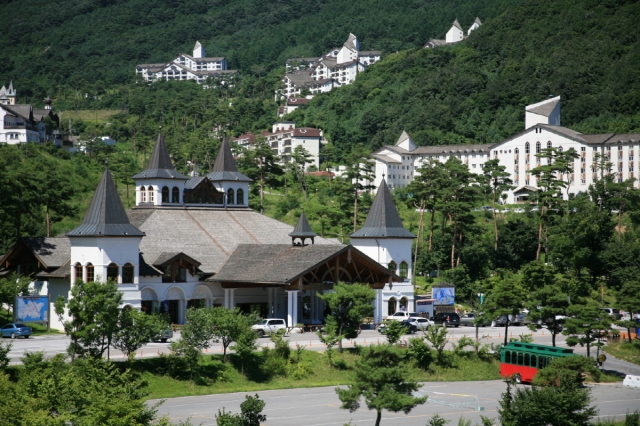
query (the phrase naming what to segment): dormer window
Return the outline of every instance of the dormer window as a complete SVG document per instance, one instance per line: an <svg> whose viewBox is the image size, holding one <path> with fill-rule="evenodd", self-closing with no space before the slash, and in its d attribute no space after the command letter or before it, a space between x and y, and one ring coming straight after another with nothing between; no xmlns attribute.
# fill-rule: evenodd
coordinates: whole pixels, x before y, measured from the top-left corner
<svg viewBox="0 0 640 426"><path fill-rule="evenodd" d="M174 203L180 203L180 197L179 188L177 187L173 187L172 192L172 198L171 202Z"/></svg>
<svg viewBox="0 0 640 426"><path fill-rule="evenodd" d="M168 203L170 202L169 193L169 188L166 186L165 185L162 189L162 202L163 204Z"/></svg>
<svg viewBox="0 0 640 426"><path fill-rule="evenodd" d="M154 196L155 192L153 186L149 186L148 189L148 197L149 203L154 203Z"/></svg>
<svg viewBox="0 0 640 426"><path fill-rule="evenodd" d="M146 189L143 185L140 190L141 199L141 203L146 203L147 201L147 196Z"/></svg>
<svg viewBox="0 0 640 426"><path fill-rule="evenodd" d="M245 204L244 199L244 191L241 189L237 189L236 196L236 204L240 205L244 205Z"/></svg>
<svg viewBox="0 0 640 426"><path fill-rule="evenodd" d="M229 205L233 205L235 200L234 194L234 190L231 188L229 188L227 192L227 204Z"/></svg>

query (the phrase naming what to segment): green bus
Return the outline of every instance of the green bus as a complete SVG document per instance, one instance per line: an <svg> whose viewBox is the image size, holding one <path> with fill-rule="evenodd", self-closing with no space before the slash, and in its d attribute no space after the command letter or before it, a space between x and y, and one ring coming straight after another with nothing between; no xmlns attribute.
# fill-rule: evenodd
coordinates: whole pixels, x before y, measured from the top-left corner
<svg viewBox="0 0 640 426"><path fill-rule="evenodd" d="M538 370L544 368L555 358L575 356L572 349L562 348L531 343L515 342L511 342L507 345L502 347L500 353L500 375L505 378L512 377L516 383L531 383Z"/></svg>

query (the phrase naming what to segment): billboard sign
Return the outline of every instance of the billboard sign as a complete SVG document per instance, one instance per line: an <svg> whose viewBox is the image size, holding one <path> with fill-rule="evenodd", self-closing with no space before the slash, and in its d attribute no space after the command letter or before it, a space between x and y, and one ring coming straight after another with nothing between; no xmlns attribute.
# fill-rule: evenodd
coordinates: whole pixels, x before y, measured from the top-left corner
<svg viewBox="0 0 640 426"><path fill-rule="evenodd" d="M442 287L440 288L432 288L432 294L436 305L454 305L455 301L455 287Z"/></svg>
<svg viewBox="0 0 640 426"><path fill-rule="evenodd" d="M49 300L48 296L16 296L15 322L26 322L47 324L49 321Z"/></svg>

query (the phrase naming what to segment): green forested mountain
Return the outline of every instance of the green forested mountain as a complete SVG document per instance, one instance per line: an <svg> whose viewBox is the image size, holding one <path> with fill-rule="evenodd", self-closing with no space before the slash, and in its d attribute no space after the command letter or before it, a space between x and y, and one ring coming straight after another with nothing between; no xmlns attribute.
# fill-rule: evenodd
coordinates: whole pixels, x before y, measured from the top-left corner
<svg viewBox="0 0 640 426"><path fill-rule="evenodd" d="M356 34L364 49L382 49L385 53L422 45L430 37L443 36L456 17L467 28L478 15L482 20L495 16L522 0L362 0L356 1L328 0L67 0L52 2L41 0L12 0L0 2L0 12L3 22L0 38L0 81L14 79L21 90L21 96L40 98L46 92L52 95L64 86L90 93L102 91L114 84L134 81L134 66L138 63L170 61L180 52L190 53L196 40L200 41L211 56L227 56L231 68L259 76L276 67L283 67L287 57L319 55L332 47L342 45L350 32Z"/></svg>
<svg viewBox="0 0 640 426"><path fill-rule="evenodd" d="M341 153L354 143L365 143L373 149L395 142L403 129L407 129L419 144L430 145L457 143L494 143L523 129L525 105L543 100L551 95L562 96L562 124L583 132L623 132L640 130L640 30L635 24L640 18L640 2L621 0L531 0L508 9L495 19L489 20L464 42L431 50L418 48L393 54L360 75L354 84L315 98L306 110L296 110L293 116L298 123L322 127Z"/></svg>

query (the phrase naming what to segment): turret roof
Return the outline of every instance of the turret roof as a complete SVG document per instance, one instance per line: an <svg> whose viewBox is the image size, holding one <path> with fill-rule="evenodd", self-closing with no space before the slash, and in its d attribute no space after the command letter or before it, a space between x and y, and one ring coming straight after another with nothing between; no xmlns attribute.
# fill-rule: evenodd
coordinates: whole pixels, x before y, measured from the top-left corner
<svg viewBox="0 0 640 426"><path fill-rule="evenodd" d="M462 28L460 24L456 18L453 24L453 26L454 26L460 29L461 31L462 29Z"/></svg>
<svg viewBox="0 0 640 426"><path fill-rule="evenodd" d="M240 172L238 171L235 160L231 151L229 143L226 137L223 140L217 155L212 172L207 175L208 178L213 181L240 181L251 182L252 180Z"/></svg>
<svg viewBox="0 0 640 426"><path fill-rule="evenodd" d="M292 237L297 238L317 237L318 235L312 231L312 229L303 211L293 231L287 235Z"/></svg>
<svg viewBox="0 0 640 426"><path fill-rule="evenodd" d="M156 178L178 179L187 180L189 178L174 169L162 132L158 134L157 142L151 155L147 169L133 176L133 179Z"/></svg>
<svg viewBox="0 0 640 426"><path fill-rule="evenodd" d="M142 231L131 225L128 218L114 183L108 167L104 172L102 177L83 220L81 224L66 234L68 237L105 236L131 236L140 237L146 235Z"/></svg>
<svg viewBox="0 0 640 426"><path fill-rule="evenodd" d="M378 190L363 227L352 234L350 238L415 238L415 235L405 229L400 218L398 211L385 181L383 180Z"/></svg>

